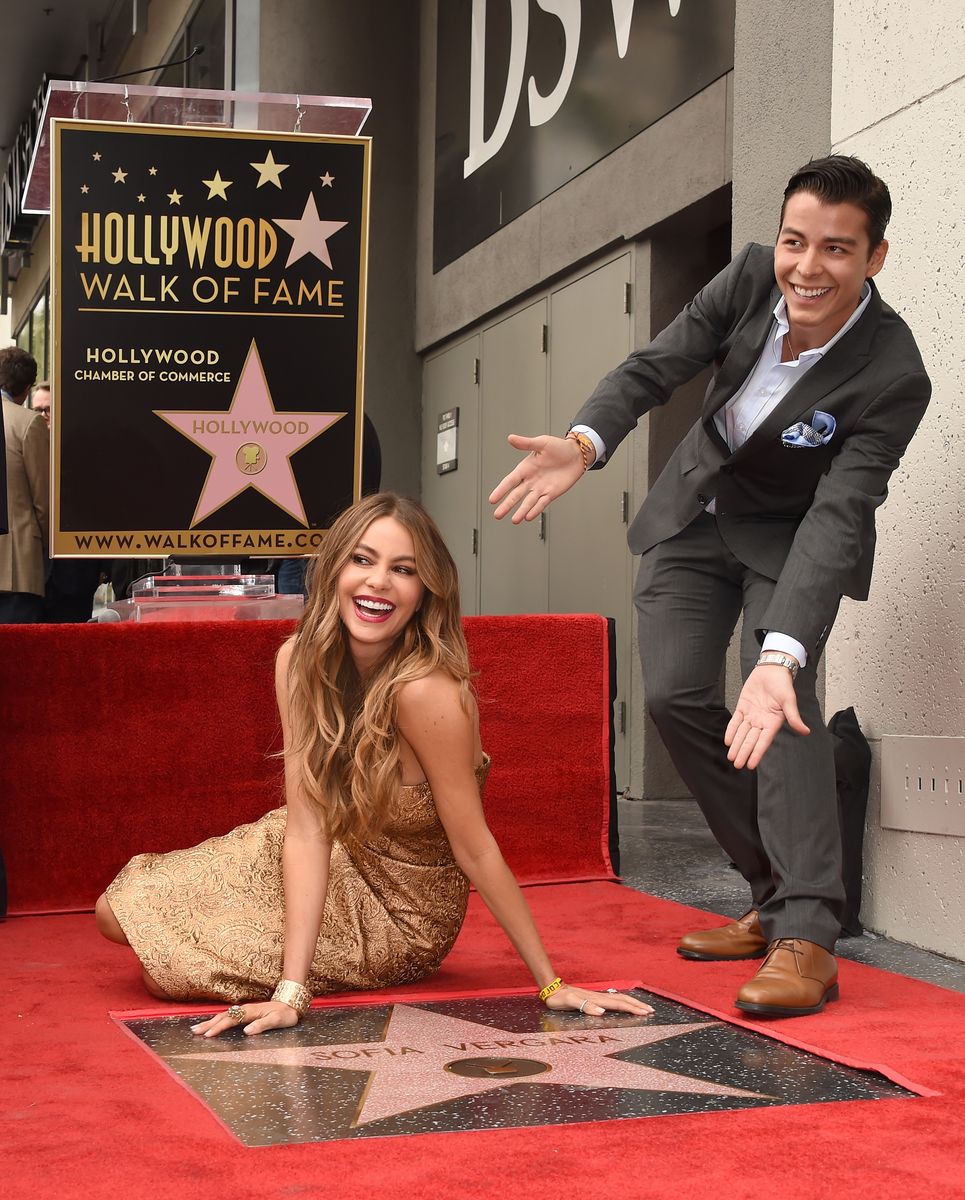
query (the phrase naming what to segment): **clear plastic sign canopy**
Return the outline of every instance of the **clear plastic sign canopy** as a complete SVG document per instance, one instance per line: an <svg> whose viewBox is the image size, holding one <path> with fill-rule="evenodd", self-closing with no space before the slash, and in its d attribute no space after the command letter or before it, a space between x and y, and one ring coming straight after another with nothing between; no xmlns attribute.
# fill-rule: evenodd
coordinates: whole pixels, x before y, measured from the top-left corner
<svg viewBox="0 0 965 1200"><path fill-rule="evenodd" d="M128 122L172 126L189 126L327 135L354 136L360 132L373 106L368 98L245 92L54 80L49 85L23 195L22 210L26 213L47 215L50 205L50 120L59 118Z"/></svg>

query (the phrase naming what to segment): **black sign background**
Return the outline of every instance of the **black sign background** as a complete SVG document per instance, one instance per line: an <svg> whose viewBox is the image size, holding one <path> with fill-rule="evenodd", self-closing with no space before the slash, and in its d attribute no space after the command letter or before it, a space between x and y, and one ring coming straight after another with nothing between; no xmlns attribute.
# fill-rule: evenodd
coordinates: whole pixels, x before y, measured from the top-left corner
<svg viewBox="0 0 965 1200"><path fill-rule="evenodd" d="M523 83L513 125L500 151L465 179L462 168L469 149L471 0L442 0L438 6L434 239L434 271L439 270L734 67L735 0L681 0L677 16L671 16L668 0L635 0L626 56L619 58L611 0L582 0L581 38L574 76L560 110L545 125L530 128L526 83L532 75L541 94L550 94L559 77L565 53L562 23L529 0L529 27ZM506 83L512 28L509 0L487 0L484 131L488 138L498 119Z"/></svg>
<svg viewBox="0 0 965 1200"><path fill-rule="evenodd" d="M54 127L53 248L55 283L54 551L62 554L127 555L307 552L334 516L358 496L369 141L266 133L252 134L87 122L57 122ZM158 410L227 414L254 339L277 414L340 412L347 414L292 455L290 462L309 528L250 485L191 527L213 457L155 414ZM144 264L144 219L151 214L155 258L162 218L264 220L278 238L272 261L250 267L214 264L212 235L203 265L188 260L183 233L172 264ZM180 382L141 379L137 356L177 348L213 351L228 381ZM285 267L293 237L274 222L301 218L311 197L321 220L347 222L327 243L331 269L310 252ZM105 262L104 216L116 212L133 227L121 262ZM299 281L328 299L332 279L338 300L334 307L318 301L272 302L282 285L296 298ZM103 362L105 347L128 379L86 380L77 375ZM85 212L88 234L100 220L99 261L82 251ZM277 182L252 163L287 164ZM211 180L232 181L212 195ZM238 294L224 299L226 277ZM88 295L95 274L105 286ZM102 361L91 363L91 348L97 348ZM162 278L178 280L166 293ZM188 362L182 370L211 370Z"/></svg>

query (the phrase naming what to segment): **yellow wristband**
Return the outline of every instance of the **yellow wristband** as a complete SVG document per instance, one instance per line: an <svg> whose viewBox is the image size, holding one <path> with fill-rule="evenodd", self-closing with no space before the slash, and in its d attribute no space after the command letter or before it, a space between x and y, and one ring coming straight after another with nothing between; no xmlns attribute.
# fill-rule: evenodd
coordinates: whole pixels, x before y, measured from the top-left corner
<svg viewBox="0 0 965 1200"><path fill-rule="evenodd" d="M560 977L556 977L552 982L544 987L539 993L539 1000L543 1002L565 985Z"/></svg>
<svg viewBox="0 0 965 1200"><path fill-rule="evenodd" d="M575 441L580 451L583 464L584 473L588 470L595 460L596 456L596 451L593 442L586 434L570 430L566 435L566 440L571 440Z"/></svg>

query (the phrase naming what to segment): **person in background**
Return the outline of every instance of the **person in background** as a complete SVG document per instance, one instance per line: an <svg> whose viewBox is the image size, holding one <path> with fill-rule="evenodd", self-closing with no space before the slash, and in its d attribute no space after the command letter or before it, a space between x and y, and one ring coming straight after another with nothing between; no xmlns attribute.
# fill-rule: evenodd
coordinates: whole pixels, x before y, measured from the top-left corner
<svg viewBox="0 0 965 1200"><path fill-rule="evenodd" d="M0 350L0 389L2 400L6 477L7 533L0 535L0 623L40 623L43 619L46 555L49 537L50 440L47 425L42 416L22 406L37 376L37 364L31 355L17 346Z"/></svg>
<svg viewBox="0 0 965 1200"><path fill-rule="evenodd" d="M45 380L36 384L27 404L34 411L38 412L43 416L49 430L51 419L51 384Z"/></svg>
<svg viewBox="0 0 965 1200"><path fill-rule="evenodd" d="M91 618L94 593L99 584L103 565L101 560L78 558L47 559L45 566L45 590L42 620L47 623L86 622ZM36 384L29 400L30 408L41 415L50 429L52 392L50 382L45 380Z"/></svg>

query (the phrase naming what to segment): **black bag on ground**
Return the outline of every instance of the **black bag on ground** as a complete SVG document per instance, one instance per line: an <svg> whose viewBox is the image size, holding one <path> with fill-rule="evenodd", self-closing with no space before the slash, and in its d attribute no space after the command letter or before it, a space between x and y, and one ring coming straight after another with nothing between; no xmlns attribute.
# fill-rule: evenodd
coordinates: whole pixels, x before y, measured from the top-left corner
<svg viewBox="0 0 965 1200"><path fill-rule="evenodd" d="M870 782L871 749L859 726L853 706L834 714L827 726L833 739L837 797L842 845L842 871L845 888L845 900L841 921L843 937L859 936L864 932L859 918L861 903L863 860L863 841Z"/></svg>

